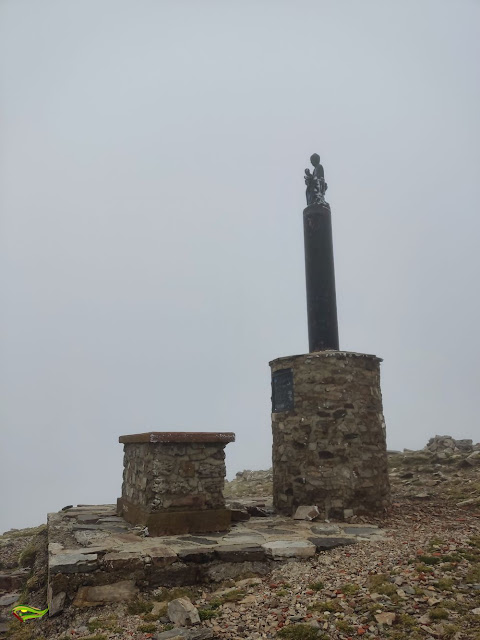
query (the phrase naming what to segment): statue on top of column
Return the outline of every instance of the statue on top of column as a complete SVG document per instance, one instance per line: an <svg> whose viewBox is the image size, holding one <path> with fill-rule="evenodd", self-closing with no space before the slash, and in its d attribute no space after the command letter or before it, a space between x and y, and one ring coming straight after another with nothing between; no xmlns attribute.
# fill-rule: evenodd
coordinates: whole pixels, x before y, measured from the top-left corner
<svg viewBox="0 0 480 640"><path fill-rule="evenodd" d="M320 163L320 156L317 154L313 154L310 159L311 162L314 168L313 175L308 168L305 171L305 182L307 186L306 193L307 205L316 204L321 204L325 206L329 206L325 199L325 193L328 187L324 177L324 171L323 167Z"/></svg>

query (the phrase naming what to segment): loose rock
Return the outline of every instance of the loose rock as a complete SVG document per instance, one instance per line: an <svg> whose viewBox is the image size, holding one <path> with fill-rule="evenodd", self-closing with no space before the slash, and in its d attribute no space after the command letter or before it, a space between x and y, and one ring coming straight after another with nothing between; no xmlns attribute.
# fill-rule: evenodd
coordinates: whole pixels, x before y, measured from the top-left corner
<svg viewBox="0 0 480 640"><path fill-rule="evenodd" d="M200 623L200 617L196 608L188 598L178 598L168 603L168 617L174 624L179 625L188 626Z"/></svg>
<svg viewBox="0 0 480 640"><path fill-rule="evenodd" d="M305 520L310 521L314 520L320 516L320 512L317 506L299 506L296 510L295 514L293 516L295 520Z"/></svg>

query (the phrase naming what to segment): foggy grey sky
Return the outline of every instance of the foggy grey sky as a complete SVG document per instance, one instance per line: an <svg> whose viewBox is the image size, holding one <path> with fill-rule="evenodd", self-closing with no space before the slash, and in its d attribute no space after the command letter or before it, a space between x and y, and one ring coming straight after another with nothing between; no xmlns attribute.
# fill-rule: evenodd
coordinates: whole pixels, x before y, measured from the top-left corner
<svg viewBox="0 0 480 640"><path fill-rule="evenodd" d="M305 198L303 172L313 151L322 155L332 213L341 348L382 356L382 385L389 449L420 448L436 433L480 440L478 412L480 305L478 297L480 170L480 3L472 0L259 1L183 0L3 0L0 5L0 208L1 379L0 530L44 523L47 514L68 504L114 502L121 493L123 448L117 436L151 430L234 430L238 440L226 448L229 479L239 470L271 466L270 385L269 359L308 351L302 221Z"/></svg>

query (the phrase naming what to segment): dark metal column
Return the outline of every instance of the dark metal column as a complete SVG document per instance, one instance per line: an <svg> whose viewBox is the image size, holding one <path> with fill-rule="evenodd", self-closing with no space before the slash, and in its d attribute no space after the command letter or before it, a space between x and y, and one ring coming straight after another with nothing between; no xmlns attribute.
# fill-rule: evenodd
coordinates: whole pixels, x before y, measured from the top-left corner
<svg viewBox="0 0 480 640"><path fill-rule="evenodd" d="M321 351L329 349L338 350L339 346L335 283L331 215L329 205L315 203L306 207L303 213L304 225L305 263L309 345L309 352Z"/></svg>

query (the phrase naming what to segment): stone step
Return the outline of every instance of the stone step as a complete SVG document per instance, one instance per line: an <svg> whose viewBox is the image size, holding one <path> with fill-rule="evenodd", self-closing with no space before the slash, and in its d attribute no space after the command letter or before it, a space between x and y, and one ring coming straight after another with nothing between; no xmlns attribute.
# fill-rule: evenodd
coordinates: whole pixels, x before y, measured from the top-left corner
<svg viewBox="0 0 480 640"><path fill-rule="evenodd" d="M352 525L294 520L283 516L253 517L247 522L240 522L232 526L229 532L200 535L185 535L154 537L143 537L138 529L120 519L109 518L102 524L100 514L108 510L106 506L99 508L90 505L87 517L91 522L87 523L80 512L74 517L71 512L61 512L48 515L48 565L49 570L48 605L53 615L72 602L78 606L93 606L97 599L118 598L128 599L134 591L130 587L145 588L183 586L234 579L247 571L257 575L265 575L277 561L308 559L318 552L357 542L377 539L384 533L373 525ZM80 591L87 583L92 591ZM112 525L125 532L112 531ZM90 532L92 537L82 535ZM128 589L124 586L130 580Z"/></svg>

